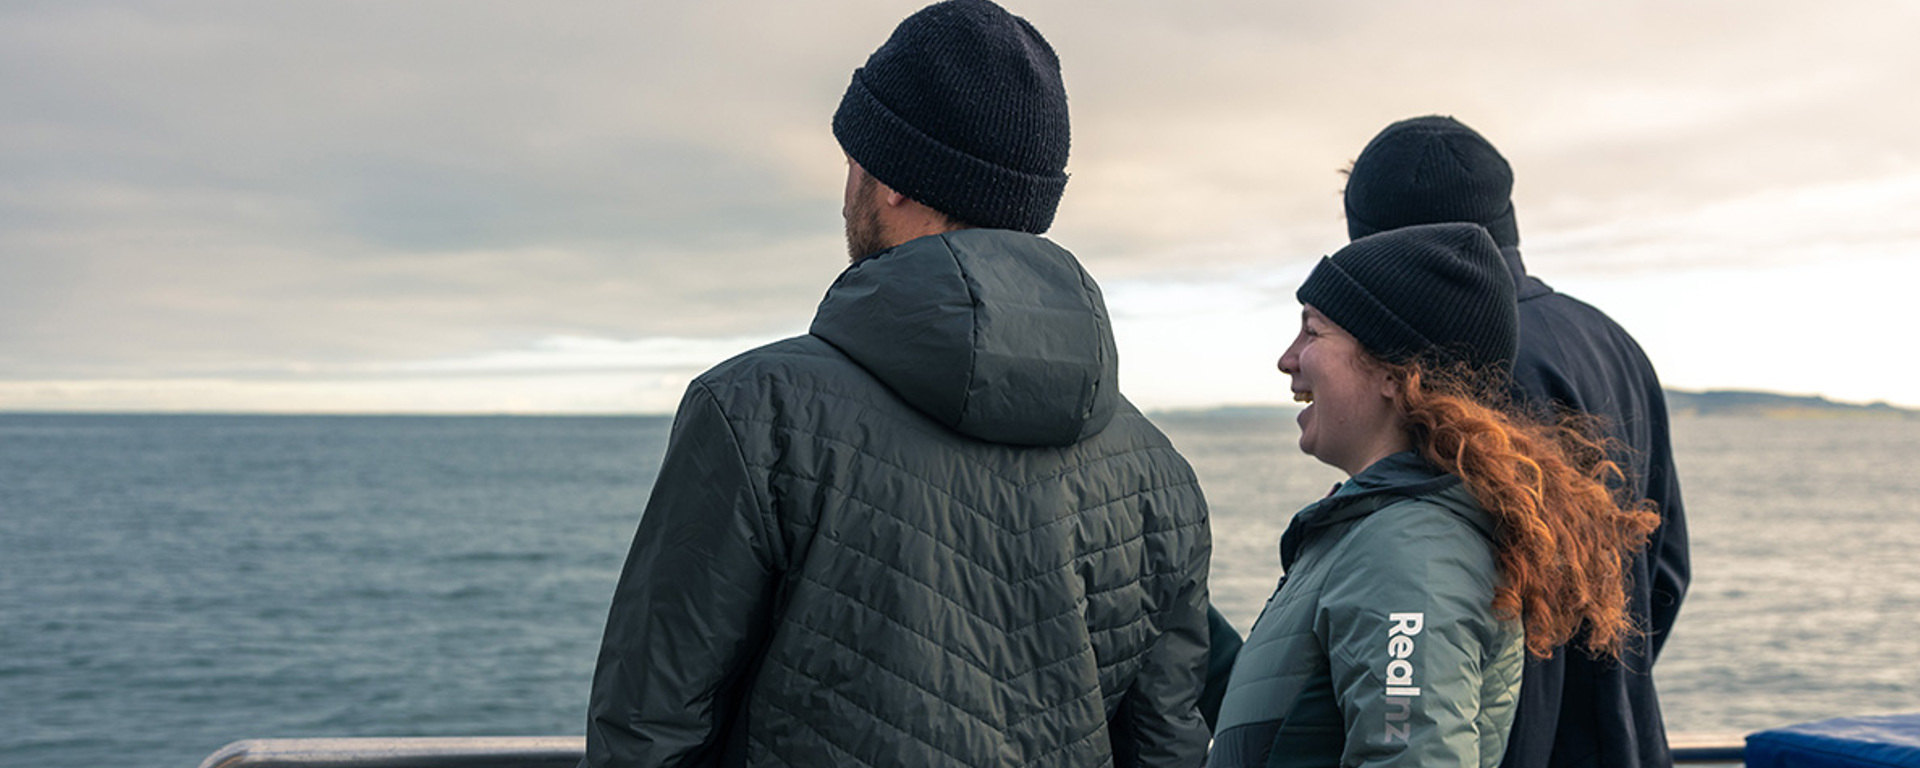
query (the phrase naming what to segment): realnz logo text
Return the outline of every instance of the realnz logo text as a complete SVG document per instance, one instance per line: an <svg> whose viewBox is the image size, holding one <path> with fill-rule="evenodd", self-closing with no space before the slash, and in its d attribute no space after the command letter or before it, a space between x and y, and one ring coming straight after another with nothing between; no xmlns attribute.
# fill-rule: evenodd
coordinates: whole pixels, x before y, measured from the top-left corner
<svg viewBox="0 0 1920 768"><path fill-rule="evenodd" d="M1420 688L1416 685L1414 665L1410 660L1416 646L1414 639L1423 629L1424 614L1419 612L1409 613L1392 613L1389 617L1391 623L1387 644L1389 659L1385 669L1386 695L1416 697L1420 695Z"/></svg>
<svg viewBox="0 0 1920 768"><path fill-rule="evenodd" d="M1389 659L1385 667L1386 720L1384 738L1388 741L1407 742L1410 733L1413 700L1422 694L1417 682L1412 658L1416 645L1414 638L1421 633L1424 625L1424 612L1391 613L1387 645Z"/></svg>

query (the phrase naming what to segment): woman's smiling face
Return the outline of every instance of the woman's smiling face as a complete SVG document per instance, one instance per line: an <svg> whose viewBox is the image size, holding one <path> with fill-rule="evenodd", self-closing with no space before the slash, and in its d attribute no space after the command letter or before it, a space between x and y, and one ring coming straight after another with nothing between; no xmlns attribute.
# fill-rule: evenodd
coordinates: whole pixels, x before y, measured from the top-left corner
<svg viewBox="0 0 1920 768"><path fill-rule="evenodd" d="M1300 450L1353 476L1385 456L1411 448L1406 422L1393 400L1397 385L1382 367L1366 354L1357 340L1311 305L1303 308L1301 332L1279 361L1279 369L1291 377L1294 400L1308 404L1296 419L1301 429Z"/></svg>

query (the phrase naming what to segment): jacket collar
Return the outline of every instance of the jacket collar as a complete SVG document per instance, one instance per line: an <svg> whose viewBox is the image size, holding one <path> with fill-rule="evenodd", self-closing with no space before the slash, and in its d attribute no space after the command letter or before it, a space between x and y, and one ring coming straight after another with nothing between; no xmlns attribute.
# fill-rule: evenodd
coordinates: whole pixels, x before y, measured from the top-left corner
<svg viewBox="0 0 1920 768"><path fill-rule="evenodd" d="M1491 541L1495 536L1495 526L1489 515L1481 509L1462 485L1459 477L1443 472L1413 451L1402 451L1380 460L1335 488L1331 494L1297 513L1282 538L1280 546L1283 568L1290 568L1300 548L1308 537L1323 529L1363 518L1393 503L1412 498L1427 498L1471 524Z"/></svg>
<svg viewBox="0 0 1920 768"><path fill-rule="evenodd" d="M1552 293L1552 289L1542 281L1528 274L1518 246L1507 246L1500 249L1502 255L1516 288L1516 301L1523 301Z"/></svg>

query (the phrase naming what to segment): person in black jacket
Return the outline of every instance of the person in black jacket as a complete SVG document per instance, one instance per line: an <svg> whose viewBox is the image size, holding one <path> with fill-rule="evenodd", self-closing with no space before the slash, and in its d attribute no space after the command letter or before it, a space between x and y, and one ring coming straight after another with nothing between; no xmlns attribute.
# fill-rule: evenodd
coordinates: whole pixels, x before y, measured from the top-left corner
<svg viewBox="0 0 1920 768"><path fill-rule="evenodd" d="M987 0L950 0L912 14L854 75L831 124L849 164L842 208L852 263L826 292L808 334L749 351L703 373L688 388L611 605L589 702L584 765L1199 765L1209 737L1197 705L1208 658L1207 577L1210 543L1206 506L1189 465L1118 389L1115 344L1099 288L1070 252L1044 238L1067 180L1068 107L1056 54L1034 27Z"/></svg>
<svg viewBox="0 0 1920 768"><path fill-rule="evenodd" d="M1661 386L1651 363L1631 336L1600 310L1559 292L1525 271L1511 196L1513 177L1508 161L1482 136L1451 117L1425 116L1393 123L1373 138L1351 166L1344 197L1349 234L1354 239L1385 230L1439 222L1472 222L1487 228L1502 251L1517 288L1520 327L1519 352L1513 375L1516 398L1542 410L1569 409L1592 415L1621 448L1616 460L1630 470L1625 491L1654 503L1663 521L1628 570L1632 611L1647 633L1616 662L1563 648L1546 661L1530 661L1525 670L1520 703L1504 766L1597 766L1631 768L1672 764L1651 670L1673 626L1690 578L1684 509L1670 445L1668 415Z"/></svg>

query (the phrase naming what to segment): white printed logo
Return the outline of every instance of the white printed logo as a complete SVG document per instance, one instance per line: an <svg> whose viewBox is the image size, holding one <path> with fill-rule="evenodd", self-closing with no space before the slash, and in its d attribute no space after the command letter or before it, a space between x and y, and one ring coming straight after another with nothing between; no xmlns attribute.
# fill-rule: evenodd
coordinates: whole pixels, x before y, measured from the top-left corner
<svg viewBox="0 0 1920 768"><path fill-rule="evenodd" d="M1410 659L1416 646L1414 639L1422 631L1424 624L1424 612L1391 613L1387 645L1389 659L1385 668L1386 702L1390 708L1386 715L1386 727L1384 736L1387 741L1407 741L1410 734L1410 720L1413 698L1421 696L1421 689L1416 685L1415 670Z"/></svg>

